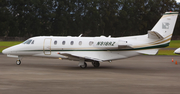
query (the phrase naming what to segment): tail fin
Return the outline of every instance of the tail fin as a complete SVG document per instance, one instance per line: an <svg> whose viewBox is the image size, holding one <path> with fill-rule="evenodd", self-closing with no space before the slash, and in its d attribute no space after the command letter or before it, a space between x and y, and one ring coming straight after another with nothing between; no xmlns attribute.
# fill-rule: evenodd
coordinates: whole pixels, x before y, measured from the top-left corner
<svg viewBox="0 0 180 94"><path fill-rule="evenodd" d="M169 42L172 36L176 21L177 20L178 12L166 12L156 24L152 29L151 31L148 31L148 38L153 39L161 39L168 38L169 40Z"/></svg>
<svg viewBox="0 0 180 94"><path fill-rule="evenodd" d="M178 16L178 12L166 12L156 24L152 29L151 31L148 31L148 37L150 40L151 38L153 42L152 42L149 44L153 46L150 47L158 48L165 47L169 46L169 44L171 40L172 35L174 30L175 24ZM157 53L159 49L149 49L147 50L140 50L139 53L147 54L152 55L158 54Z"/></svg>

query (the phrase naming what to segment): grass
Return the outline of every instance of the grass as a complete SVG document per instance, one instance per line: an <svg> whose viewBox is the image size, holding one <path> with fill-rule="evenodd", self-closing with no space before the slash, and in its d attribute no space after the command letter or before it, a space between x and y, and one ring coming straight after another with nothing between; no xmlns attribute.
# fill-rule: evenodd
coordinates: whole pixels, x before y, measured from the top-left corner
<svg viewBox="0 0 180 94"><path fill-rule="evenodd" d="M0 52L1 54L2 50L8 47L19 44L20 43L22 43L22 41L0 41ZM159 51L157 55L177 55L175 54L174 54L174 50L168 50L163 49L159 50ZM169 43L171 44L166 48L179 48L180 46L180 40L173 40Z"/></svg>
<svg viewBox="0 0 180 94"><path fill-rule="evenodd" d="M174 50L167 50L161 49L159 50L157 55L176 55L178 54L174 54Z"/></svg>
<svg viewBox="0 0 180 94"><path fill-rule="evenodd" d="M171 44L166 48L179 48L180 46L180 40L173 40L169 43Z"/></svg>
<svg viewBox="0 0 180 94"><path fill-rule="evenodd" d="M0 44L0 46L11 46L16 45L20 43L22 43L22 41L1 41Z"/></svg>
<svg viewBox="0 0 180 94"><path fill-rule="evenodd" d="M174 54L174 50L170 50L160 49L157 55L176 55L178 54ZM169 43L171 44L167 47L165 48L175 48L176 49L180 47L180 40L173 40Z"/></svg>
<svg viewBox="0 0 180 94"><path fill-rule="evenodd" d="M22 43L22 41L0 41L0 52L1 54L2 50L8 47L16 45L20 43Z"/></svg>

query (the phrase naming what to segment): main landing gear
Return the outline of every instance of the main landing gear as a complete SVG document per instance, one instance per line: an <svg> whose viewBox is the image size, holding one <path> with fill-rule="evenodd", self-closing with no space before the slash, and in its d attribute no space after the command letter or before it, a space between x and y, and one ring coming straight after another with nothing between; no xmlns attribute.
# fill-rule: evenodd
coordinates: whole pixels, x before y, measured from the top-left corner
<svg viewBox="0 0 180 94"><path fill-rule="evenodd" d="M100 65L101 64L97 61L93 61L92 64L95 68L98 68Z"/></svg>
<svg viewBox="0 0 180 94"><path fill-rule="evenodd" d="M78 66L83 69L85 69L87 66L87 64L84 59L82 59L79 61L79 65Z"/></svg>
<svg viewBox="0 0 180 94"><path fill-rule="evenodd" d="M85 62L84 61L84 65L80 65L80 68L85 69L87 67L87 63Z"/></svg>
<svg viewBox="0 0 180 94"><path fill-rule="evenodd" d="M79 65L80 68L85 69L87 67L87 63L83 60L80 60ZM92 64L95 68L98 68L100 65L101 64L97 61L93 61Z"/></svg>

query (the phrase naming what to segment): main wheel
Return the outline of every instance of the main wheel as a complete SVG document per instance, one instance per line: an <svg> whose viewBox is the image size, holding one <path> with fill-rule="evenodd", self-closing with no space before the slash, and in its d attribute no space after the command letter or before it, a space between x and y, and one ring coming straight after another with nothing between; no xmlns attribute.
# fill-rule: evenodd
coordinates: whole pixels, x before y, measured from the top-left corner
<svg viewBox="0 0 180 94"><path fill-rule="evenodd" d="M87 67L87 63L85 62L84 61L84 65L80 65L81 68L84 69Z"/></svg>
<svg viewBox="0 0 180 94"><path fill-rule="evenodd" d="M98 61L94 61L93 63L92 61L92 65L96 68L97 68L101 65L100 64Z"/></svg>
<svg viewBox="0 0 180 94"><path fill-rule="evenodd" d="M20 65L21 63L20 59L19 61L18 59L16 62L17 65Z"/></svg>

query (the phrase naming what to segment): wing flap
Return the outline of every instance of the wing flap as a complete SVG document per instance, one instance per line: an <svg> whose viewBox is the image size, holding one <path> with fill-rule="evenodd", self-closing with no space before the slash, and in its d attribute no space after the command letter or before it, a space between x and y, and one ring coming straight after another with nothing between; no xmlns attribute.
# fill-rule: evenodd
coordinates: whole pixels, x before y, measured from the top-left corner
<svg viewBox="0 0 180 94"><path fill-rule="evenodd" d="M103 60L96 58L84 55L79 53L80 54L71 53L67 52L69 53L65 52L63 52L59 53L59 54L67 56L70 58L74 58L75 59L76 58L77 59L81 58L88 59L96 61L102 62Z"/></svg>
<svg viewBox="0 0 180 94"><path fill-rule="evenodd" d="M129 54L125 51L120 52L122 53L107 51L97 51L99 52L95 51L84 51L86 52L78 51L74 51L76 52L70 51L72 52L66 51L68 52L63 52L57 53L64 56L65 56L69 59L74 60L78 60L82 58L87 59L85 60L90 60L102 62L110 60L116 60L121 58L125 58L129 57Z"/></svg>
<svg viewBox="0 0 180 94"><path fill-rule="evenodd" d="M132 49L134 48L129 45L118 45L118 49Z"/></svg>

